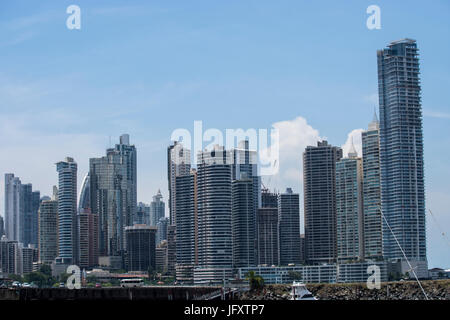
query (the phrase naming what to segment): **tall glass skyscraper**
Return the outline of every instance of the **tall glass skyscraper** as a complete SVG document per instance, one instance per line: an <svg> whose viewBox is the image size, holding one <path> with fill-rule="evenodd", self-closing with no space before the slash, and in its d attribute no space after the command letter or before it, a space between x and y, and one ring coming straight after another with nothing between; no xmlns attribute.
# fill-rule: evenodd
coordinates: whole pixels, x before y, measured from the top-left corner
<svg viewBox="0 0 450 320"><path fill-rule="evenodd" d="M335 171L336 167L336 162L342 158L342 148L329 145L327 141L319 141L317 146L308 146L305 150L303 154L304 188L304 207L306 258L307 262L312 264L321 263L331 263L335 262L337 253L336 230L336 193L335 189L336 185L335 181L336 177Z"/></svg>
<svg viewBox="0 0 450 320"><path fill-rule="evenodd" d="M20 240L20 227L21 223L20 206L20 198L21 182L19 177L15 177L13 173L6 173L5 176L5 212L5 234L7 239L13 241L13 240L18 241Z"/></svg>
<svg viewBox="0 0 450 320"><path fill-rule="evenodd" d="M137 206L136 216L134 220L134 224L145 224L151 226L155 226L155 225L151 223L150 210L150 205L140 202L139 202Z"/></svg>
<svg viewBox="0 0 450 320"><path fill-rule="evenodd" d="M299 193L293 193L292 188L287 188L285 193L278 194L278 212L279 234L279 261L280 265L299 264L301 263L300 250L300 222L299 199Z"/></svg>
<svg viewBox="0 0 450 320"><path fill-rule="evenodd" d="M78 209L79 213L80 212L87 209L89 210L91 209L90 198L90 177L88 172L84 178L83 180L79 198Z"/></svg>
<svg viewBox="0 0 450 320"><path fill-rule="evenodd" d="M256 266L257 262L257 242L256 224L255 203L253 181L254 180L247 178L244 173L239 180L232 180L232 235L233 257L233 266L235 269L243 267L247 267Z"/></svg>
<svg viewBox="0 0 450 320"><path fill-rule="evenodd" d="M248 140L242 140L238 142L237 148L232 149L232 181L236 180L247 179L251 180L252 190L250 190L253 203L251 207L252 212L249 212L248 223L253 225L247 227L251 233L250 237L253 237L254 241L252 245L255 256L254 258L249 256L250 261L255 260L255 264L258 259L257 241L258 239L256 234L257 230L257 210L261 205L261 178L258 174L257 158L258 156L256 150L250 150L250 145Z"/></svg>
<svg viewBox="0 0 450 320"><path fill-rule="evenodd" d="M397 239L409 260L418 261L421 269L425 269L427 260L426 251L424 178L421 91L419 76L419 62L417 45L415 40L407 39L391 42L386 49L377 51L378 65L380 119L380 154L381 176L381 203L382 211L392 231L383 222L383 254L386 259L403 259L403 254L395 240Z"/></svg>
<svg viewBox="0 0 450 320"><path fill-rule="evenodd" d="M69 263L78 264L79 253L78 250L78 230L77 207L77 164L73 158L67 157L64 161L61 161L56 164L58 175L58 235L59 239L58 243L59 249L59 257L63 259L64 263Z"/></svg>
<svg viewBox="0 0 450 320"><path fill-rule="evenodd" d="M198 257L199 267L194 270L194 281L197 283L222 283L223 279L227 279L231 278L232 272L232 229L231 225L232 205L231 197L232 170L230 163L232 162L232 153L219 146L216 146L211 150L199 152L198 157L198 171L197 175L198 191Z"/></svg>
<svg viewBox="0 0 450 320"><path fill-rule="evenodd" d="M21 184L20 198L21 230L20 242L26 247L30 244L37 248L38 244L38 213L40 201L40 191L32 191L32 184Z"/></svg>
<svg viewBox="0 0 450 320"><path fill-rule="evenodd" d="M363 177L362 160L358 156L352 143L352 147L347 158L342 159L336 163L336 209L337 229L337 263L358 261L364 259L363 214Z"/></svg>
<svg viewBox="0 0 450 320"><path fill-rule="evenodd" d="M162 196L160 191L159 189L157 193L154 197L153 195L153 200L150 204L150 225L155 227L159 220L165 216L165 204L162 200Z"/></svg>
<svg viewBox="0 0 450 320"><path fill-rule="evenodd" d="M383 256L382 249L382 230L381 201L380 165L379 132L379 122L375 113L373 120L370 124L367 131L362 132L363 173L364 187L364 239L365 259L381 260Z"/></svg>
<svg viewBox="0 0 450 320"><path fill-rule="evenodd" d="M58 211L57 188L53 195L53 199L49 200L43 200L40 206L39 211L39 217L38 222L39 228L39 260L41 263L50 265L55 258L57 257L58 253Z"/></svg>
<svg viewBox="0 0 450 320"><path fill-rule="evenodd" d="M129 144L129 136L125 134L120 137L120 143L113 148L107 149L106 156L99 158L91 158L89 175L90 183L90 201L92 208L92 213L97 214L99 221L99 256L122 256L126 248L125 241L125 227L133 225L133 221L136 215L136 196L137 192L136 163L137 156L135 146Z"/></svg>
<svg viewBox="0 0 450 320"><path fill-rule="evenodd" d="M175 141L173 144L168 147L167 152L167 158L168 162L167 166L168 170L168 178L169 200L169 214L170 224L173 225L176 223L176 176L188 175L191 169L190 150L184 148L182 144Z"/></svg>
<svg viewBox="0 0 450 320"><path fill-rule="evenodd" d="M278 217L278 195L275 193L270 193L268 189L262 189L261 198L262 207L257 209L257 231L258 239L257 243L258 247L258 265L279 265L279 240Z"/></svg>
<svg viewBox="0 0 450 320"><path fill-rule="evenodd" d="M197 172L192 168L190 175L176 176L176 265L176 275L177 281L185 283L193 283L193 271L194 267L198 262L198 218L197 195Z"/></svg>

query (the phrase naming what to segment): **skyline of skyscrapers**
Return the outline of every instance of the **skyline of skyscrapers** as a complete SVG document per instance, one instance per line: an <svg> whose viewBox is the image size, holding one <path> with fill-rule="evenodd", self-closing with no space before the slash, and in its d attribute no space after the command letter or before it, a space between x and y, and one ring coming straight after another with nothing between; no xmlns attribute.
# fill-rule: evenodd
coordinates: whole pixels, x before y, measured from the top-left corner
<svg viewBox="0 0 450 320"><path fill-rule="evenodd" d="M89 159L89 171L83 180L80 194L77 200L77 163L70 157L57 163L58 181L58 200L43 200L30 184L24 184L13 174L5 174L5 239L2 245L21 257L14 268L28 273L33 246L39 247L39 261L49 263L58 257L86 268L97 267L99 256L119 257L133 269L143 269L135 266L135 243L127 243L127 236L135 232L147 233L151 224L152 245L155 257L149 259L151 267L156 269L156 251L159 255L158 265L186 283L219 283L236 275L239 268L249 268L264 265L286 266L292 264L344 264L362 261L400 261L403 271L407 270L402 250L422 277L427 267L426 250L422 120L420 96L418 49L415 40L403 39L389 44L387 49L377 51L380 107L380 122L375 115L367 130L362 133L362 155L356 153L353 143L347 157L343 157L342 149L324 140L297 152L303 162L304 236L300 235L300 194L287 187L286 193L271 193L267 188L261 189L261 178L258 174L256 150L249 150L249 140L239 141L238 147L227 150L224 146L216 145L210 150L199 151L195 170L191 165L191 152L177 141L167 148L169 218L165 218L165 205L160 189L149 205L137 202L137 150L129 141L129 134L123 134L114 148L108 148L104 157Z"/></svg>

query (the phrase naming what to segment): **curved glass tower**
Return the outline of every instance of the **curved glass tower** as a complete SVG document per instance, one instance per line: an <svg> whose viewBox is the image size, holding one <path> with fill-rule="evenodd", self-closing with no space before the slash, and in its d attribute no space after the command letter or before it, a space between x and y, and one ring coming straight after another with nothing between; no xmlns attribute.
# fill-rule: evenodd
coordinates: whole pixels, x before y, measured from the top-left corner
<svg viewBox="0 0 450 320"><path fill-rule="evenodd" d="M90 201L90 177L88 172L84 178L82 184L82 186L79 198L78 211L80 212L84 209L89 209L91 208Z"/></svg>
<svg viewBox="0 0 450 320"><path fill-rule="evenodd" d="M63 259L64 262L76 264L78 263L78 240L77 205L77 164L73 158L68 157L63 161L56 163L59 183L58 188L58 219L59 257Z"/></svg>

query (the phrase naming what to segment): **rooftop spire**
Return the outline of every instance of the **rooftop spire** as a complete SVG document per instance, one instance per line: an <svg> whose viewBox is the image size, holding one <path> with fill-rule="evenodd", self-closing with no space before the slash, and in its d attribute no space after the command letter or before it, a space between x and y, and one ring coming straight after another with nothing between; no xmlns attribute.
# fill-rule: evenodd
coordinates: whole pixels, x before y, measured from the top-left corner
<svg viewBox="0 0 450 320"><path fill-rule="evenodd" d="M371 132L373 130L378 130L379 128L379 122L376 111L376 107L374 107L374 113L372 122L370 122L368 128Z"/></svg>
<svg viewBox="0 0 450 320"><path fill-rule="evenodd" d="M357 158L358 156L357 152L354 146L353 137L351 139L351 145L350 149L348 153L348 157L351 158Z"/></svg>
<svg viewBox="0 0 450 320"><path fill-rule="evenodd" d="M372 122L378 122L378 119L376 111L376 107L374 107L374 114Z"/></svg>

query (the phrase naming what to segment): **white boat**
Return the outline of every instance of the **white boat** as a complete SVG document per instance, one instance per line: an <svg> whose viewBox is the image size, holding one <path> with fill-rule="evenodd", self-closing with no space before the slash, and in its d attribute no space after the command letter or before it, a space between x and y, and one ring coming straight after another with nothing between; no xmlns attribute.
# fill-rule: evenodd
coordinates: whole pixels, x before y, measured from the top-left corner
<svg viewBox="0 0 450 320"><path fill-rule="evenodd" d="M290 300L317 300L312 294L306 287L305 284L304 284L300 282L294 281L292 285L291 297Z"/></svg>

